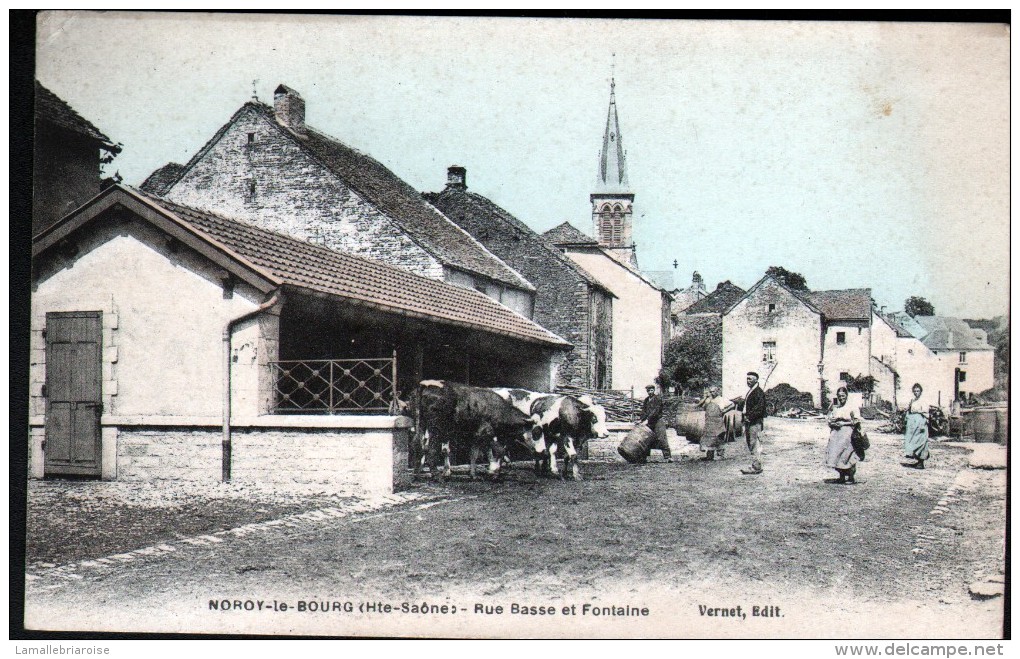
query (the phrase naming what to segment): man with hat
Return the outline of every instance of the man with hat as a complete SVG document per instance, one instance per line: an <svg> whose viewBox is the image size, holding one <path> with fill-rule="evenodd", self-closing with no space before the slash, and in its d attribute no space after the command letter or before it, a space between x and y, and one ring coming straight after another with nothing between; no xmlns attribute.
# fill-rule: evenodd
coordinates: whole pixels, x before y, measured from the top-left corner
<svg viewBox="0 0 1020 659"><path fill-rule="evenodd" d="M663 458L667 462L672 462L671 453L668 443L666 431L667 425L663 418L663 398L657 394L655 385L651 384L645 387L647 395L642 406L642 415L639 421L647 424L655 433L655 441L649 449L658 449L662 451Z"/></svg>
<svg viewBox="0 0 1020 659"><path fill-rule="evenodd" d="M742 408L745 438L751 457L751 466L740 471L745 475L757 475L763 472L761 457L761 435L763 428L763 420L766 415L766 399L764 393L758 384L759 376L757 372L748 372L746 382L749 388L743 399L743 404Z"/></svg>

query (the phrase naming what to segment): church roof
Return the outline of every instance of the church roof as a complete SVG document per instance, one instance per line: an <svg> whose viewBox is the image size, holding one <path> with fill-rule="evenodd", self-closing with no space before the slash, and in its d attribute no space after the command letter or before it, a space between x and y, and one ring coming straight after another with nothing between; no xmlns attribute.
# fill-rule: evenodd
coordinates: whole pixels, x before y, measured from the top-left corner
<svg viewBox="0 0 1020 659"><path fill-rule="evenodd" d="M542 234L543 238L548 242L555 245L588 245L597 246L598 242L572 225L568 222L564 222L559 225L549 230Z"/></svg>
<svg viewBox="0 0 1020 659"><path fill-rule="evenodd" d="M615 80L612 80L610 98L606 124L599 161L599 167L596 185L596 193L628 192L629 184L627 176L625 158L626 154L623 146L615 97Z"/></svg>

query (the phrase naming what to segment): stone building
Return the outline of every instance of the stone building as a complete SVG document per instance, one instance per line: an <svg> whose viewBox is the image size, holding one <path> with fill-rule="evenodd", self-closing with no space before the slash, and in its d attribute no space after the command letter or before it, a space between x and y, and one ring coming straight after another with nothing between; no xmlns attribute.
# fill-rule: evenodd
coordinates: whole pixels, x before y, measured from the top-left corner
<svg viewBox="0 0 1020 659"><path fill-rule="evenodd" d="M983 330L971 327L962 319L944 316L921 316L911 317L904 314L891 314L882 318L884 325L891 327L894 336L890 341L887 330L883 335L883 353L880 357L881 364L895 377L895 392L885 393L902 406L912 397L911 388L915 382L922 385L927 401L945 406L954 400L964 400L971 394L978 394L994 387L994 349L987 341L987 335Z"/></svg>
<svg viewBox="0 0 1020 659"><path fill-rule="evenodd" d="M723 357L722 315L744 295L745 291L727 280L719 283L713 292L700 298L696 303L689 305L682 311L671 314L672 338L678 338L689 333L701 335L714 349L713 360L714 371L721 376ZM695 280L695 286L700 284L700 291L704 292L704 284L699 280ZM673 310L678 307L674 297ZM721 380L713 383L721 385Z"/></svg>
<svg viewBox="0 0 1020 659"><path fill-rule="evenodd" d="M612 382L612 323L613 293L520 220L482 195L468 190L465 167L451 166L448 170L448 181L444 191L424 194L426 199L503 261L512 267L536 287L533 320L573 344L573 350L566 354L557 371L556 383L600 390L609 388Z"/></svg>
<svg viewBox="0 0 1020 659"><path fill-rule="evenodd" d="M64 215L77 208L99 193L101 184L101 165L111 161L121 150L120 145L114 143L90 122L82 117L63 101L36 80L35 85L35 119L32 236L36 235Z"/></svg>
<svg viewBox="0 0 1020 659"><path fill-rule="evenodd" d="M670 298L668 293L649 280L639 270L620 258L618 254L602 246L596 241L566 222L544 233L544 238L561 251L615 295L612 308L612 389L639 393L658 376L670 332Z"/></svg>
<svg viewBox="0 0 1020 659"><path fill-rule="evenodd" d="M380 162L305 124L305 100L295 91L281 84L275 91L273 108L256 100L245 103L185 165L170 164L153 173L141 186L144 190L182 204L238 219L338 250L379 260L417 274L480 291L526 317L532 317L535 287L422 198L419 193Z"/></svg>
<svg viewBox="0 0 1020 659"><path fill-rule="evenodd" d="M769 388L784 383L811 394L816 405L833 395L836 389L849 378L872 374L871 333L874 312L870 289L855 289L824 291L794 291L775 278L767 275L760 280L723 313L723 395L734 397L745 393L745 372L757 371Z"/></svg>
<svg viewBox="0 0 1020 659"><path fill-rule="evenodd" d="M692 275L692 281L690 286L685 288L675 288L669 289L672 296L672 308L671 313L675 316L683 312L687 309L707 296L706 289L702 275L696 271Z"/></svg>
<svg viewBox="0 0 1020 659"><path fill-rule="evenodd" d="M30 463L32 476L71 475L129 480L182 479L315 484L353 493L391 492L407 479L408 419L396 415L400 399L422 378L450 378L475 384L549 389L558 359L571 347L567 342L481 293L152 196L115 184L40 234L33 241L31 322Z"/></svg>

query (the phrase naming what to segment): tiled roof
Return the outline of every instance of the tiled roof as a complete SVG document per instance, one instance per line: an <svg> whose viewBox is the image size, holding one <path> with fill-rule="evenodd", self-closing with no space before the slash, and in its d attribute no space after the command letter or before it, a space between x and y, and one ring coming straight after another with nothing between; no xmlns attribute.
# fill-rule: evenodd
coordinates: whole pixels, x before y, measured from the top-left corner
<svg viewBox="0 0 1020 659"><path fill-rule="evenodd" d="M824 314L827 320L870 320L872 306L871 289L846 289L840 290L797 292L798 296L805 298L809 301Z"/></svg>
<svg viewBox="0 0 1020 659"><path fill-rule="evenodd" d="M176 204L152 195L142 194L145 199L177 217L215 244L222 245L283 284L336 296L344 299L367 304L388 312L409 315L511 337L523 341L561 347L570 347L566 341L479 292L420 276L378 261L343 253L244 223Z"/></svg>
<svg viewBox="0 0 1020 659"><path fill-rule="evenodd" d="M171 187L207 153L245 111L251 109L265 116L270 124L291 138L293 142L321 163L344 184L381 211L395 223L413 240L445 265L470 272L523 290L534 291L534 286L432 206L411 186L374 158L306 125L300 136L277 123L273 107L257 101L249 101L201 148L167 186Z"/></svg>
<svg viewBox="0 0 1020 659"><path fill-rule="evenodd" d="M684 315L689 315L707 313L722 314L744 296L745 291L728 280L719 284L715 290L683 311Z"/></svg>
<svg viewBox="0 0 1020 659"><path fill-rule="evenodd" d="M914 320L928 332L921 340L930 350L937 351L954 350L958 351L977 350L991 350L992 348L981 333L977 333L961 319L953 317L939 316L915 316Z"/></svg>
<svg viewBox="0 0 1020 659"><path fill-rule="evenodd" d="M161 195L168 191L173 184L177 182L185 170L185 165L171 162L156 170L146 178L140 187L141 190L156 195Z"/></svg>
<svg viewBox="0 0 1020 659"><path fill-rule="evenodd" d="M499 232L522 241L531 249L535 251L531 256L557 260L573 271L590 285L606 290L604 286L520 220L484 196L468 191L448 188L438 193L423 193L425 198L455 223L459 223L467 216L486 222L488 230ZM522 271L525 276L529 276L522 266Z"/></svg>
<svg viewBox="0 0 1020 659"><path fill-rule="evenodd" d="M37 121L42 120L87 137L99 143L106 150L115 154L120 152L121 148L112 141L90 122L82 117L64 101L58 97L36 80L35 85L35 110Z"/></svg>
<svg viewBox="0 0 1020 659"><path fill-rule="evenodd" d="M876 314L894 330L898 338L911 338L913 335L903 326L898 318L896 318L894 314Z"/></svg>
<svg viewBox="0 0 1020 659"><path fill-rule="evenodd" d="M568 222L563 223L547 231L541 235L549 242L553 244L583 244L598 245L597 241L579 230Z"/></svg>

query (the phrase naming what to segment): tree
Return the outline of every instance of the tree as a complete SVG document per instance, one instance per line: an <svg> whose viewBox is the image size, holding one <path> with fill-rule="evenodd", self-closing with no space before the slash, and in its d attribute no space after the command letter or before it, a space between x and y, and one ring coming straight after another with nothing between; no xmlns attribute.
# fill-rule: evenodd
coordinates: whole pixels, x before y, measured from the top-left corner
<svg viewBox="0 0 1020 659"><path fill-rule="evenodd" d="M664 389L671 383L679 385L683 390L700 392L703 388L715 384L721 384L721 324L704 324L689 328L682 334L671 340L667 347L664 362L658 380Z"/></svg>
<svg viewBox="0 0 1020 659"><path fill-rule="evenodd" d="M806 280L801 274L791 271L779 266L771 266L766 270L766 275L772 276L777 279L789 288L798 291L808 291Z"/></svg>
<svg viewBox="0 0 1020 659"><path fill-rule="evenodd" d="M910 296L905 302L904 309L907 314L912 317L919 316L935 316L935 310L932 304L922 297L916 296Z"/></svg>

